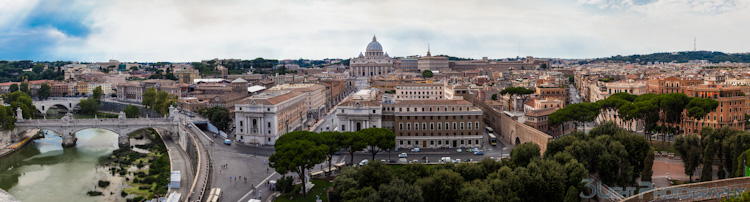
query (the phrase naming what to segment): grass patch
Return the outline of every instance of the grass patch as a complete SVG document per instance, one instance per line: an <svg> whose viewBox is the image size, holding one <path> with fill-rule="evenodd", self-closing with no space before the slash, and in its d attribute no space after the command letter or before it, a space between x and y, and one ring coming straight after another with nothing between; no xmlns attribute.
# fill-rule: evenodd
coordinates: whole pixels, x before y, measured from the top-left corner
<svg viewBox="0 0 750 202"><path fill-rule="evenodd" d="M316 195L320 196L321 201L328 201L327 196L325 190L331 187L333 183L328 181L320 180L311 180L314 186L307 195L306 199L303 198L301 194L297 193L282 194L274 201L279 202L308 202L315 201ZM294 188L297 190L301 190L301 189L301 185L295 185L295 187L300 187L300 188ZM292 201L289 199L293 197Z"/></svg>
<svg viewBox="0 0 750 202"><path fill-rule="evenodd" d="M651 146L654 147L655 151L664 151L666 152L673 153L677 156L679 156L679 154L674 148L673 143L669 142L664 142L663 144L661 140L653 140L649 142Z"/></svg>

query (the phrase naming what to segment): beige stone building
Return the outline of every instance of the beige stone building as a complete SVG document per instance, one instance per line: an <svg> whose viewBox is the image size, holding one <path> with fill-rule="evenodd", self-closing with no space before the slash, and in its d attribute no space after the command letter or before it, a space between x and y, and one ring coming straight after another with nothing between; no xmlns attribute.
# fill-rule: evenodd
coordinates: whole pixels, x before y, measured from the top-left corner
<svg viewBox="0 0 750 202"><path fill-rule="evenodd" d="M432 100L445 99L444 88L444 84L440 83L402 83L396 87L396 91L395 100Z"/></svg>
<svg viewBox="0 0 750 202"><path fill-rule="evenodd" d="M327 98L326 93L326 87L320 84L311 84L308 83L304 84L288 84L278 85L271 88L268 90L289 90L302 92L305 98L305 107L307 110L307 114L306 112L308 118L318 119L322 113L325 113L326 109Z"/></svg>
<svg viewBox="0 0 750 202"><path fill-rule="evenodd" d="M367 128L372 128L383 127L382 122L382 105L379 97L380 93L374 89L364 89L356 92L349 98L336 107L335 113L339 123L334 123L333 129L338 126L338 131L350 131L352 132L361 130Z"/></svg>
<svg viewBox="0 0 750 202"><path fill-rule="evenodd" d="M437 71L440 70L445 70L449 69L449 60L447 57L441 56L431 56L431 54L429 50L428 49L427 55L418 59L418 70L421 72L425 70Z"/></svg>
<svg viewBox="0 0 750 202"><path fill-rule="evenodd" d="M234 105L235 110L234 120L236 137L235 135L235 141L250 144L274 145L277 139L282 135L295 130L303 128L303 124L306 120L305 98L303 92L285 90L287 91L267 91L247 98Z"/></svg>

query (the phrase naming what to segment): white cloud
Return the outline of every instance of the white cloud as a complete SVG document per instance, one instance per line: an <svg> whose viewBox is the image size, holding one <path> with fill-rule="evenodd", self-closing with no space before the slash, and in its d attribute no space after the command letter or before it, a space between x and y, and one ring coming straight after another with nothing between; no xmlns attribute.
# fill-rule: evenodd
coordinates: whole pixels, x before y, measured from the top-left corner
<svg viewBox="0 0 750 202"><path fill-rule="evenodd" d="M92 7L83 19L92 32L81 38L58 35L49 59L74 59L86 61L104 61L111 58L127 61L194 61L211 58L344 58L357 56L376 33L384 49L394 56L425 54L427 42L432 45L432 53L476 58L486 56L493 58L512 57L529 55L541 57L601 57L610 55L690 50L694 36L698 38L699 48L731 52L746 52L743 45L750 42L745 35L749 31L750 15L747 1L733 0L593 0L543 1L539 0L487 1L472 0L466 1L400 1L396 0L364 1L325 0L321 1L280 1L266 0L252 1L230 0L210 1L188 0L155 1L144 0L92 2L84 1L76 3ZM0 2L0 24L18 22L33 5L11 5L18 10L11 16L4 14L5 2Z"/></svg>

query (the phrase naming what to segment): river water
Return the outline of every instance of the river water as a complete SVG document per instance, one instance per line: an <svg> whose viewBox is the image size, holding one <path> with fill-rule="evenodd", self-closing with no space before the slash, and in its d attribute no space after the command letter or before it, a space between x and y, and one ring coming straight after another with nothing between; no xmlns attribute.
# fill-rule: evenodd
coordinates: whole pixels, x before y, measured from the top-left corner
<svg viewBox="0 0 750 202"><path fill-rule="evenodd" d="M105 167L98 166L97 162L100 157L112 154L118 147L116 134L110 131L101 129L86 129L75 134L78 138L76 147L62 148L61 138L49 130L45 138L38 139L20 149L12 155L0 158L0 187L8 192L17 199L24 202L63 201L125 201L119 197L122 178L110 176ZM107 189L95 187L99 180L107 180L112 183ZM86 193L93 190L104 192L104 196L89 197Z"/></svg>

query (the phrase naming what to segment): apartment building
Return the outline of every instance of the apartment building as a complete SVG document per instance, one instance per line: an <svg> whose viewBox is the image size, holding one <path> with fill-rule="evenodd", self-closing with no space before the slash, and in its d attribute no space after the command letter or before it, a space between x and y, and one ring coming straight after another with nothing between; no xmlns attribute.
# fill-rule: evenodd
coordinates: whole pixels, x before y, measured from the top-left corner
<svg viewBox="0 0 750 202"><path fill-rule="evenodd" d="M393 113L394 123L394 132L396 136L396 147L401 148L433 148L446 147L450 148L459 147L480 147L483 142L483 132L484 124L482 120L482 111L475 107L469 102L464 100L449 100L440 99L436 100L408 100L396 101L395 104L384 106L383 111Z"/></svg>
<svg viewBox="0 0 750 202"><path fill-rule="evenodd" d="M740 130L744 130L744 115L746 114L748 99L745 93L750 90L750 86L734 86L707 84L702 85L688 86L682 89L686 95L691 97L710 98L719 102L719 106L700 120L696 120L686 116L687 111L685 112L684 119L681 130L689 134L700 134L700 130L705 126L716 128L720 128L726 126Z"/></svg>

